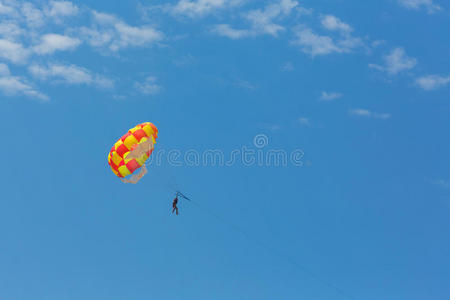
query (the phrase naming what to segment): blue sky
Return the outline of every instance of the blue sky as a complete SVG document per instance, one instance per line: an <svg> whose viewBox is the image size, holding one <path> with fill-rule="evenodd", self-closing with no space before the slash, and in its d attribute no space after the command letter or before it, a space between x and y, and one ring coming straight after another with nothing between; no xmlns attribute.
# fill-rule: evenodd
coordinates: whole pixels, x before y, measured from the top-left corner
<svg viewBox="0 0 450 300"><path fill-rule="evenodd" d="M143 299L388 299L450 299L450 143L447 136L450 128L450 6L442 0L391 0L369 1L343 0L294 0L60 1L4 1L0 1L0 123L3 133L0 214L0 299L14 300ZM148 174L136 185L125 185L110 171L106 156L116 140L132 127L147 120L154 123L160 130L155 152L162 156L161 163L151 162ZM288 155L301 152L300 162L248 164L239 159L233 164L220 166L202 162L193 166L182 160L190 150L201 156L213 149L227 157L244 148L266 155L276 150ZM180 216L170 215L173 187L179 187L199 205L180 201ZM254 144L256 135L264 140L262 149ZM168 161L168 153L180 153L176 160ZM328 284L343 290L344 295Z"/></svg>

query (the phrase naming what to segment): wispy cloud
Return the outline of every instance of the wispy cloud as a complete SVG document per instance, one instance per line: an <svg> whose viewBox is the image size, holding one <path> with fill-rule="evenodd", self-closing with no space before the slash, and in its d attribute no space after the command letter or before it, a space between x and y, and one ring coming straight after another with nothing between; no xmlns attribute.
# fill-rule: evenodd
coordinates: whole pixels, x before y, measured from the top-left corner
<svg viewBox="0 0 450 300"><path fill-rule="evenodd" d="M343 95L343 94L335 92L328 92L322 91L321 96L319 99L323 101L330 101L341 98Z"/></svg>
<svg viewBox="0 0 450 300"><path fill-rule="evenodd" d="M431 75L428 75L417 78L415 82L419 87L425 90L435 90L439 88L443 87L449 84L450 84L450 76Z"/></svg>
<svg viewBox="0 0 450 300"><path fill-rule="evenodd" d="M24 66L34 80L47 81L58 84L85 85L102 88L111 88L115 85L113 80L98 73L70 63L55 63L52 56L59 52L76 50L83 43L96 49L103 53L114 53L130 48L147 47L156 44L164 39L164 34L153 25L130 25L117 16L93 10L86 6L79 6L70 1L45 0L41 1L0 0L0 61ZM35 97L43 99L48 96L38 93L26 78L9 75L2 77L2 92L8 95L19 94L18 87L23 89L22 94L31 95L35 92ZM144 92L149 92L148 81L142 88ZM63 24L68 18L72 18L69 27Z"/></svg>
<svg viewBox="0 0 450 300"><path fill-rule="evenodd" d="M226 24L219 24L213 26L210 31L215 34L226 37L231 39L235 39L235 40L251 36L254 36L254 32L250 30L246 29L235 29L230 26L232 25Z"/></svg>
<svg viewBox="0 0 450 300"><path fill-rule="evenodd" d="M48 101L50 97L36 90L31 84L27 83L25 79L21 77L11 75L9 68L6 64L0 63L0 91L4 94L8 96L24 95L29 97L38 99L42 101Z"/></svg>
<svg viewBox="0 0 450 300"><path fill-rule="evenodd" d="M4 39L0 39L0 58L3 58L10 61L10 62L18 64L24 64L26 61L29 55L29 51L22 46L22 44L11 41Z"/></svg>
<svg viewBox="0 0 450 300"><path fill-rule="evenodd" d="M373 112L367 109L363 109L360 108L356 109L350 109L349 112L350 115L365 118L369 118L380 119L385 120L390 118L391 116L390 114L386 113L381 113Z"/></svg>
<svg viewBox="0 0 450 300"><path fill-rule="evenodd" d="M423 8L427 9L428 13L433 13L442 9L439 5L435 4L433 0L398 0L398 3L402 6L406 8L415 10L419 10Z"/></svg>
<svg viewBox="0 0 450 300"><path fill-rule="evenodd" d="M52 80L56 83L63 83L75 85L85 84L101 88L109 88L113 87L113 80L107 78L101 75L92 72L85 68L74 65L51 64L47 66L43 66L35 64L28 68L29 72L35 77L41 80Z"/></svg>
<svg viewBox="0 0 450 300"><path fill-rule="evenodd" d="M264 34L268 34L273 36L277 36L279 32L285 30L284 27L274 22L277 18L288 16L294 8L298 5L298 1L288 0L280 0L279 2L271 4L267 6L263 9L252 10L247 14L246 18L252 25L252 30L257 33Z"/></svg>
<svg viewBox="0 0 450 300"><path fill-rule="evenodd" d="M6 2L0 2L0 14L5 16L14 17L18 15L18 13L15 6L17 5L17 3L10 1Z"/></svg>
<svg viewBox="0 0 450 300"><path fill-rule="evenodd" d="M166 5L162 6L163 10L177 16L186 16L192 18L203 17L210 14L214 13L220 10L231 8L240 5L247 0L180 0L174 5Z"/></svg>
<svg viewBox="0 0 450 300"><path fill-rule="evenodd" d="M308 16L313 14L314 10L311 8L307 8L299 6L297 6L296 9L297 15L300 16Z"/></svg>
<svg viewBox="0 0 450 300"><path fill-rule="evenodd" d="M42 11L34 6L32 3L26 2L24 3L23 3L20 10L24 17L29 28L34 29L36 29L42 27L45 23L45 17Z"/></svg>
<svg viewBox="0 0 450 300"><path fill-rule="evenodd" d="M112 51L117 51L129 47L139 47L148 46L160 41L164 38L164 34L160 31L150 26L143 26L137 27L129 25L113 15L93 11L92 14L93 15L94 23L92 27L83 27L80 29L81 35L91 46L95 47L106 48Z"/></svg>
<svg viewBox="0 0 450 300"><path fill-rule="evenodd" d="M51 21L61 22L64 18L76 15L79 11L78 7L69 1L50 1L46 2L40 1L35 1L35 3L30 2L9 0L7 1L0 2L0 14L16 22L22 23L22 22L26 24L27 28L33 32L39 30Z"/></svg>
<svg viewBox="0 0 450 300"><path fill-rule="evenodd" d="M41 37L41 41L37 46L33 47L33 51L39 54L51 54L57 51L73 50L79 46L82 42L77 38L73 38L68 36L57 34L46 34Z"/></svg>
<svg viewBox="0 0 450 300"><path fill-rule="evenodd" d="M6 64L2 63L0 63L0 76L8 76L10 75L10 71L8 66Z"/></svg>
<svg viewBox="0 0 450 300"><path fill-rule="evenodd" d="M77 15L79 11L78 7L71 2L69 1L50 1L48 7L45 9L46 15L54 18L58 18L73 16Z"/></svg>
<svg viewBox="0 0 450 300"><path fill-rule="evenodd" d="M297 28L294 32L295 38L291 44L300 46L302 51L313 56L321 55L325 55L333 53L342 53L344 50L337 46L331 37L319 35L315 33L309 28Z"/></svg>
<svg viewBox="0 0 450 300"><path fill-rule="evenodd" d="M0 23L0 37L1 37L9 41L16 41L25 33L23 29L17 24L12 21L4 21Z"/></svg>
<svg viewBox="0 0 450 300"><path fill-rule="evenodd" d="M40 2L36 3L10 0L0 2L0 12L2 19L0 26L0 57L16 64L23 64L34 54L51 54L57 51L75 49L81 42L79 39L60 34L48 33L41 35L41 33L47 29L46 24L49 20L53 20L77 13L77 7L70 2L66 1L60 1Z"/></svg>
<svg viewBox="0 0 450 300"><path fill-rule="evenodd" d="M388 55L383 56L384 65L369 64L369 67L377 70L386 72L392 75L398 74L403 71L409 70L415 67L418 61L414 58L407 56L404 49L400 47L393 49Z"/></svg>
<svg viewBox="0 0 450 300"><path fill-rule="evenodd" d="M342 21L338 18L332 15L320 16L320 21L323 28L331 32L332 35L321 35L316 33L310 28L304 26L300 26L293 29L294 34L294 38L291 43L300 47L303 52L312 55L310 56L326 55L334 53L349 53L360 47L364 46L364 43L361 38L355 37L351 34L354 30L350 25Z"/></svg>
<svg viewBox="0 0 450 300"><path fill-rule="evenodd" d="M157 83L157 78L152 76L148 76L143 82L135 82L134 87L139 91L144 94L149 95L153 95L158 93L162 90L162 86L161 85Z"/></svg>
<svg viewBox="0 0 450 300"><path fill-rule="evenodd" d="M321 16L320 20L323 27L329 30L334 31L338 31L344 34L348 34L353 31L353 28L348 24L342 21L338 18L332 15L323 15L325 16Z"/></svg>
<svg viewBox="0 0 450 300"><path fill-rule="evenodd" d="M269 4L263 9L251 10L244 15L244 19L250 24L250 27L245 29L236 29L228 24L219 24L212 27L211 32L223 36L233 39L238 39L248 37L253 37L266 34L277 37L280 32L285 31L285 27L275 22L289 15L298 4L298 1L288 0L280 0L275 3Z"/></svg>
<svg viewBox="0 0 450 300"><path fill-rule="evenodd" d="M291 43L300 47L303 52L312 55L310 56L326 55L334 53L349 53L360 47L364 46L362 39L352 36L353 28L348 24L344 22L335 16L331 15L322 15L320 18L320 23L324 29L330 31L330 35L321 35L314 32L310 27L300 26L293 29L294 34L294 38Z"/></svg>

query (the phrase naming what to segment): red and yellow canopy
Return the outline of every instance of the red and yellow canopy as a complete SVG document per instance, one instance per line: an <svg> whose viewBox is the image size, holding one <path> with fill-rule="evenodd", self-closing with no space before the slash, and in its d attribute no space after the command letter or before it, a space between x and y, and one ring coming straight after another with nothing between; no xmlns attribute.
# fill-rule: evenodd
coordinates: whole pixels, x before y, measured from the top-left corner
<svg viewBox="0 0 450 300"><path fill-rule="evenodd" d="M158 135L158 130L155 125L149 122L145 122L131 129L117 141L111 149L108 158L108 162L112 170L117 176L122 178L131 174L144 165L145 161L149 158L153 150L153 147L149 150L143 153L138 158L127 159L127 157L130 153L133 150L140 144L150 140L154 144L156 143L156 139Z"/></svg>

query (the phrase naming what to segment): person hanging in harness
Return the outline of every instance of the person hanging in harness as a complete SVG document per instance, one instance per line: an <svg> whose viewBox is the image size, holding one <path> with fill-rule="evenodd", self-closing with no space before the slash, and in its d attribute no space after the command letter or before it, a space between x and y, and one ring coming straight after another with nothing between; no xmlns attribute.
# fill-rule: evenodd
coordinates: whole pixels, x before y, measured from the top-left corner
<svg viewBox="0 0 450 300"><path fill-rule="evenodd" d="M178 201L178 194L177 192L175 199L173 201L172 205L173 209L172 210L172 215L175 211L177 216L178 214L178 209L177 205Z"/></svg>
<svg viewBox="0 0 450 300"><path fill-rule="evenodd" d="M180 192L181 191L176 191L176 196L174 200L173 199L172 208L172 215L175 211L177 216L178 214L178 206L177 208L178 201L178 197L182 197L180 198L190 201L192 200L190 199Z"/></svg>

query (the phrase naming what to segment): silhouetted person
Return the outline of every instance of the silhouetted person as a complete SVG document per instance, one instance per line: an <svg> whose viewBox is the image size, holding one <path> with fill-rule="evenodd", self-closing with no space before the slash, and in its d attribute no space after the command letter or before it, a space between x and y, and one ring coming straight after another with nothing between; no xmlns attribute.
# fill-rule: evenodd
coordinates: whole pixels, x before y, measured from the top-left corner
<svg viewBox="0 0 450 300"><path fill-rule="evenodd" d="M178 201L178 195L176 195L175 200L174 198L172 206L173 208L172 213L176 212L176 215L178 215L178 209L177 205Z"/></svg>

